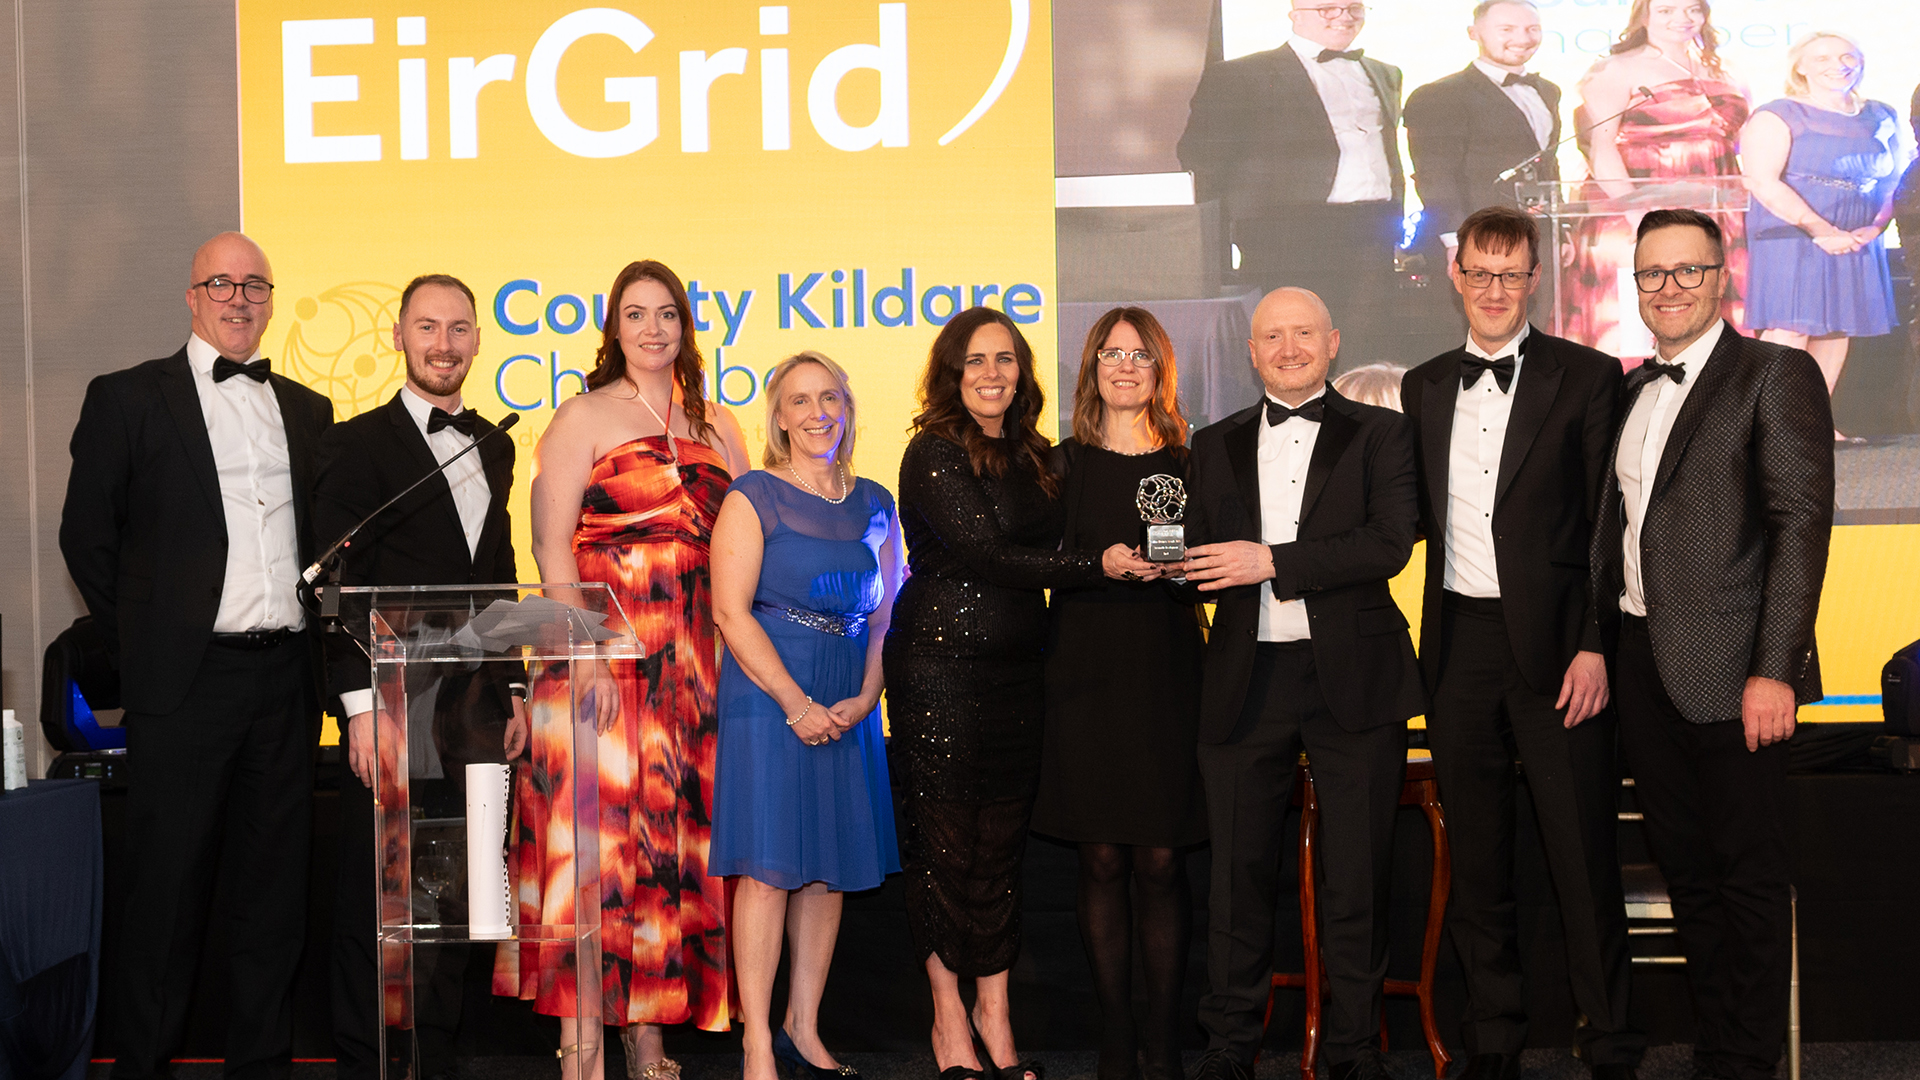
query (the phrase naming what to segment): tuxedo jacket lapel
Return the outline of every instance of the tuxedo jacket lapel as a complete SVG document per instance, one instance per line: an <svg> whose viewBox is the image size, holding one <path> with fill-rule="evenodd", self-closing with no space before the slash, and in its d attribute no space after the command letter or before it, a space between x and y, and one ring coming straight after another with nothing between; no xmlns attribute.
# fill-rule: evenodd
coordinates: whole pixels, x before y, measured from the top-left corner
<svg viewBox="0 0 1920 1080"><path fill-rule="evenodd" d="M395 430L395 438L408 449L418 472L409 469L408 475L417 476L437 468L439 462L397 392L387 405L388 418ZM471 558L465 543L464 529L446 477L443 471L421 485L420 496L432 502L460 542L458 546L460 557L465 561Z"/></svg>
<svg viewBox="0 0 1920 1080"><path fill-rule="evenodd" d="M1261 534L1261 504L1258 469L1258 426L1264 422L1264 407L1256 407L1246 422L1224 434L1223 438L1233 470L1237 491L1253 525L1253 537L1257 540Z"/></svg>
<svg viewBox="0 0 1920 1080"><path fill-rule="evenodd" d="M510 541L503 534L507 523L506 502L509 496L512 479L511 469L507 461L510 444L505 444L504 439L488 439L474 452L482 456L484 473L489 486L489 503L480 538L475 547L475 563L490 569L492 565L492 553L498 550L496 546ZM495 425L483 420L479 434L483 435L492 430Z"/></svg>
<svg viewBox="0 0 1920 1080"><path fill-rule="evenodd" d="M193 472L200 482L201 490L217 513L224 514L217 471L205 418L186 353L183 349L161 365L160 392L182 441Z"/></svg>
<svg viewBox="0 0 1920 1080"><path fill-rule="evenodd" d="M1438 536L1429 539L1436 543L1445 536L1446 520L1449 504L1450 442L1460 376L1460 357L1465 354L1462 349L1446 355L1446 361L1428 374L1428 384L1422 397L1421 417L1422 453L1425 461L1427 487Z"/></svg>
<svg viewBox="0 0 1920 1080"><path fill-rule="evenodd" d="M1530 331L1522 350L1522 369L1513 390L1515 394L1502 447L1495 497L1495 507L1503 499L1546 421L1565 372L1557 357L1548 349L1533 347L1540 339L1537 331Z"/></svg>
<svg viewBox="0 0 1920 1080"><path fill-rule="evenodd" d="M1733 374L1737 360L1731 355L1739 332L1729 325L1724 325L1721 336L1696 377L1699 381L1688 394L1675 419L1661 453L1652 493L1656 496L1662 493L1670 481L1692 438L1716 399L1720 389Z"/></svg>
<svg viewBox="0 0 1920 1080"><path fill-rule="evenodd" d="M1304 65L1316 62L1312 57L1300 57L1288 43L1273 51L1272 74L1276 115L1293 118L1291 122L1311 124L1323 134L1326 142L1337 149L1337 136ZM1311 102L1310 108L1298 108L1295 102Z"/></svg>
<svg viewBox="0 0 1920 1080"><path fill-rule="evenodd" d="M1359 429L1359 422L1345 411L1346 401L1329 386L1326 393L1326 405L1321 426L1309 463L1306 486L1302 500L1300 521L1304 527L1335 466Z"/></svg>

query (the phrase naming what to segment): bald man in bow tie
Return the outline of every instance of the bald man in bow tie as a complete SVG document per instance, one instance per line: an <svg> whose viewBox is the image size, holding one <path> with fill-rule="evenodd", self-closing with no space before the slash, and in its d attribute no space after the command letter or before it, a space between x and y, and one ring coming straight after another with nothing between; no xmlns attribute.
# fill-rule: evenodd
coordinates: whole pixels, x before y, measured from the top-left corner
<svg viewBox="0 0 1920 1080"><path fill-rule="evenodd" d="M1207 66L1191 100L1189 121L1176 149L1182 166L1194 173L1198 201L1220 201L1239 260L1240 279L1259 288L1299 287L1317 290L1346 338L1337 371L1382 359L1395 250L1401 240L1405 180L1398 149L1402 72L1354 47L1369 11L1361 0L1291 0L1289 39L1279 47Z"/></svg>
<svg viewBox="0 0 1920 1080"><path fill-rule="evenodd" d="M172 356L98 377L89 386L71 442L72 463L59 538L71 577L115 654L127 729L129 898L109 990L115 994L116 1080L161 1078L180 1043L211 902L218 884L230 982L226 1077L285 1076L291 1061L291 989L304 938L313 751L319 722L318 653L295 589L300 568L314 554L310 497L314 447L333 419L331 402L271 369L259 348L273 311L273 274L266 255L250 238L233 231L210 238L194 255L186 298L193 324L188 343Z"/></svg>

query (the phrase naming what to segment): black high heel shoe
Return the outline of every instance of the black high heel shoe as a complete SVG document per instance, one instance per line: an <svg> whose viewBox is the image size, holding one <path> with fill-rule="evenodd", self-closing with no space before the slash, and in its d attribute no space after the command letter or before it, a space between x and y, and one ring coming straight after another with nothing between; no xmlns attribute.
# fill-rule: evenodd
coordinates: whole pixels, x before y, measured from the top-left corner
<svg viewBox="0 0 1920 1080"><path fill-rule="evenodd" d="M775 1030L772 1047L777 1062L790 1068L794 1076L803 1080L860 1080L860 1073L851 1067L843 1065L833 1069L814 1066L804 1058L783 1027Z"/></svg>
<svg viewBox="0 0 1920 1080"><path fill-rule="evenodd" d="M1003 1068L995 1063L970 1012L968 1018L969 1028L973 1038L978 1058L987 1065L985 1071L988 1080L1023 1080L1030 1074L1033 1080L1044 1080L1044 1065L1036 1059L1028 1059ZM947 1080L943 1072L942 1080Z"/></svg>

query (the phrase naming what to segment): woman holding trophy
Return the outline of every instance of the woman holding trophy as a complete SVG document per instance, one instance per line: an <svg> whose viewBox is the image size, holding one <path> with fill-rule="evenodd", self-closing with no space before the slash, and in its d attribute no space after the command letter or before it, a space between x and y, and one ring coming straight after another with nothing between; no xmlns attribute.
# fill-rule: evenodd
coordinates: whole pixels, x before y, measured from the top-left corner
<svg viewBox="0 0 1920 1080"><path fill-rule="evenodd" d="M1195 757L1203 638L1198 607L1179 601L1162 581L1171 572L1156 564L1125 579L1053 591L1041 781L1033 830L1079 843L1078 917L1104 1020L1097 1070L1100 1080L1137 1080L1178 1080L1182 1074L1177 1018L1190 936L1191 906L1183 849L1206 839L1205 808ZM1187 428L1178 405L1173 348L1160 323L1145 309L1124 306L1109 311L1092 327L1084 347L1073 410L1073 435L1052 452L1065 518L1064 549L1092 550L1137 545L1148 558L1179 559ZM1132 1012L1132 942L1139 940L1148 993L1146 1025L1138 1029Z"/></svg>

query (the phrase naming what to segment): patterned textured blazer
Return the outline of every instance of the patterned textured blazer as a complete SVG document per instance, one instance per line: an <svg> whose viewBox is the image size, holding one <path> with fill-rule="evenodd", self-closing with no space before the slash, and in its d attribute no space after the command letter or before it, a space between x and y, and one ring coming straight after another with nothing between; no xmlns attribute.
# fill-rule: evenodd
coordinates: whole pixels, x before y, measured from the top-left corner
<svg viewBox="0 0 1920 1080"><path fill-rule="evenodd" d="M1791 684L1801 705L1822 698L1814 629L1833 521L1835 484L1830 401L1821 374L1807 352L1743 337L1728 325L1677 415L1660 459L1641 537L1641 563L1648 622L1657 667L1670 698L1689 721L1701 723L1740 719L1745 679L1759 675ZM1598 616L1609 639L1617 629L1624 570L1622 500L1615 470L1606 469L1591 554ZM1609 461L1618 455L1620 432L1646 379L1630 378Z"/></svg>

